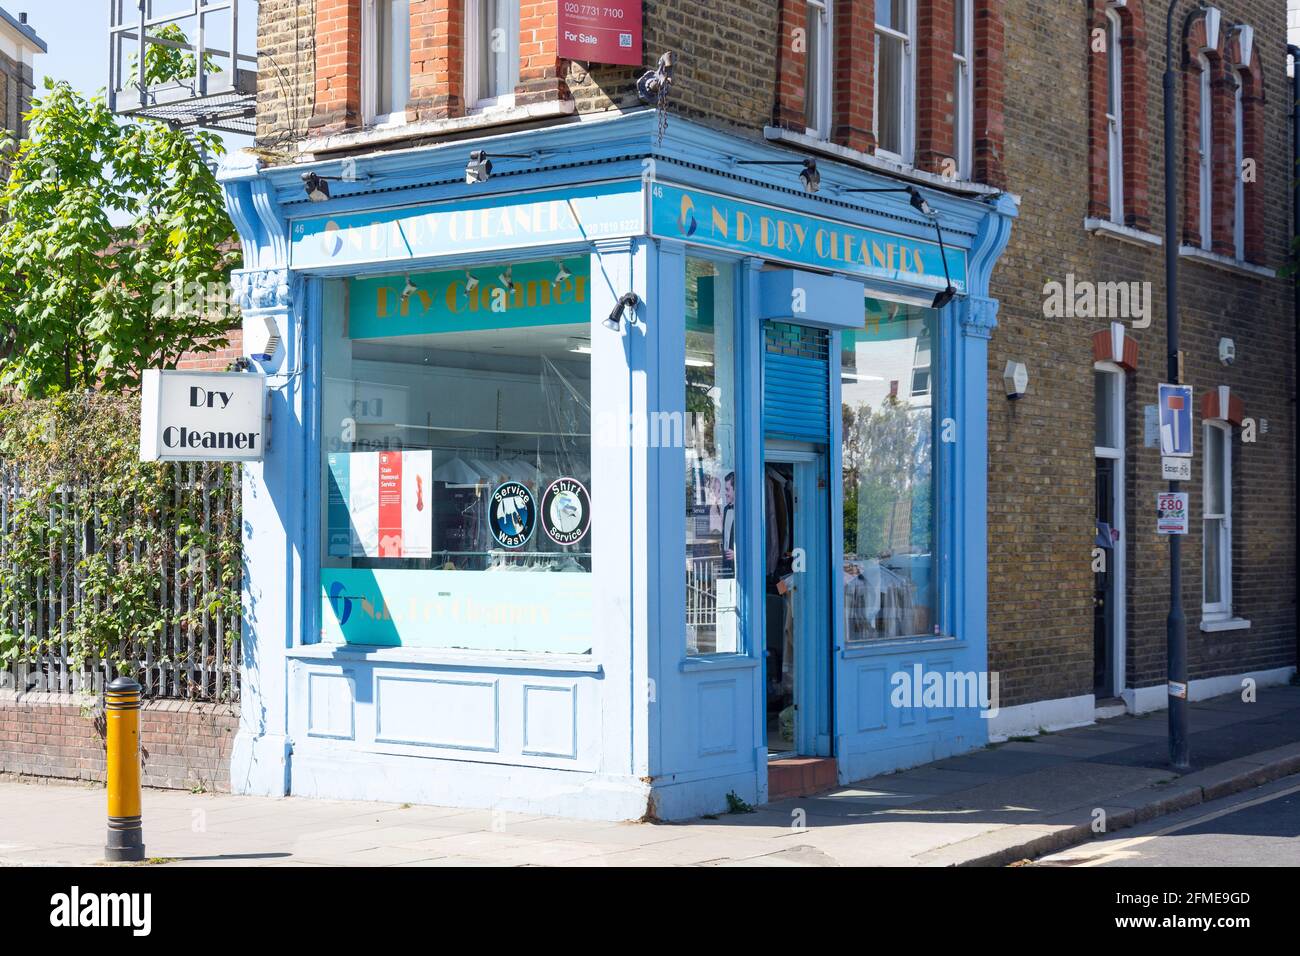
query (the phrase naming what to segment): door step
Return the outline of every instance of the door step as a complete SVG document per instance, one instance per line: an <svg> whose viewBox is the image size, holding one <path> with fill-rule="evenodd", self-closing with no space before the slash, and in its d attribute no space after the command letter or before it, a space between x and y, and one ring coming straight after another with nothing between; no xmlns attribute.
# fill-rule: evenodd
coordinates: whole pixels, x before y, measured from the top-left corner
<svg viewBox="0 0 1300 956"><path fill-rule="evenodd" d="M1123 698L1115 697L1113 698L1095 698L1095 720L1107 719L1124 715L1128 710Z"/></svg>
<svg viewBox="0 0 1300 956"><path fill-rule="evenodd" d="M773 801L794 797L812 795L835 787L838 783L836 759L832 758L798 757L768 761L768 800Z"/></svg>

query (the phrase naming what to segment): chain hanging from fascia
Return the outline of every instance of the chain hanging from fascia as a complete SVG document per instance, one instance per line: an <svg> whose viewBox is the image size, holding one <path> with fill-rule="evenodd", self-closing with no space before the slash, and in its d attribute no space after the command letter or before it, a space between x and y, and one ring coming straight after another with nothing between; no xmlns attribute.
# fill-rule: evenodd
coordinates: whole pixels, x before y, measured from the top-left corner
<svg viewBox="0 0 1300 956"><path fill-rule="evenodd" d="M675 61L675 53L667 50L659 59L655 70L644 73L637 81L637 93L642 102L655 107L658 119L657 144L661 146L666 129L668 116L667 108L672 86Z"/></svg>

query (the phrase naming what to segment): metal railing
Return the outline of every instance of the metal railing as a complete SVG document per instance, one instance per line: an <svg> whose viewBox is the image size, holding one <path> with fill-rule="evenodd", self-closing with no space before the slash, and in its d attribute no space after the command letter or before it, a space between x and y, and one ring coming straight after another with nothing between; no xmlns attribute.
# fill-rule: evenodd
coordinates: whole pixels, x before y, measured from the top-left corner
<svg viewBox="0 0 1300 956"><path fill-rule="evenodd" d="M108 106L113 113L149 117L180 127L198 127L252 135L255 130L257 56L239 51L239 0L110 0Z"/></svg>
<svg viewBox="0 0 1300 956"><path fill-rule="evenodd" d="M237 594L242 572L238 550L224 561L218 552L196 546L194 540L215 535L235 541L240 533L240 466L211 463L174 463L171 500L139 504L151 530L159 531L159 570L147 596L157 607L157 630L148 638L118 643L113 656L129 663L124 670L141 683L145 697L237 702L240 693L241 623L238 613L228 614L214 598L222 576L232 577ZM2 627L19 638L17 659L0 662L0 685L21 692L98 693L124 669L95 651L79 653L68 639L90 608L102 609L114 594L94 594L88 586L88 559L100 555L115 569L145 559L138 542L123 546L111 525L101 520L90 486L59 488L50 508L49 528L71 516L76 533L55 540L45 529L40 547L45 559L23 571L30 599L16 605ZM9 467L0 471L0 564L10 569L15 559L3 546L25 491L21 476Z"/></svg>

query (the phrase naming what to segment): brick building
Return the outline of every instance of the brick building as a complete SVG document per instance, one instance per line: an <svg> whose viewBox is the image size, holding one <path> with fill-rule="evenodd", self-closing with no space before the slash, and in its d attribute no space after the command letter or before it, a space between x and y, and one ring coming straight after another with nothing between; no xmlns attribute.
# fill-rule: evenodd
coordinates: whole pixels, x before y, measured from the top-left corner
<svg viewBox="0 0 1300 956"><path fill-rule="evenodd" d="M21 138L27 130L21 116L28 110L34 87L33 62L35 55L47 52L46 44L28 23L26 13L11 14L0 6L0 108L3 112L2 121L3 128L14 133Z"/></svg>
<svg viewBox="0 0 1300 956"><path fill-rule="evenodd" d="M1010 732L1091 721L1101 707L1162 707L1165 540L1153 534L1161 455L1149 442L1146 410L1163 378L1159 81L1164 25L1143 0L1049 6L1022 0L658 0L614 4L610 22L569 24L557 2L455 0L263 0L259 5L258 147L221 172L244 246L245 285L267 290L245 316L278 323L288 353L262 369L284 388L273 449L246 487L250 678L231 770L235 790L423 800L602 816L680 816L721 807L728 791L755 800L958 753ZM1294 670L1294 332L1287 262L1288 127L1281 0L1231 5L1178 21L1185 219L1180 230L1185 369L1196 395L1191 531L1183 545L1193 696L1233 686L1239 674L1284 681ZM375 454L433 491L432 529L372 531L364 500ZM563 493L588 545L555 527L531 537ZM1007 362L1024 363L1031 384L1013 403L1002 385ZM565 46L602 31L609 43L590 63ZM973 691L992 670L1000 676L1000 711ZM632 422L611 454L598 422ZM534 595L535 575L492 572L562 568ZM1221 338L1234 339L1235 364L1219 363ZM659 63L658 87L637 82ZM1203 474L1207 440L1218 468ZM1201 586L1203 554L1217 571Z"/></svg>

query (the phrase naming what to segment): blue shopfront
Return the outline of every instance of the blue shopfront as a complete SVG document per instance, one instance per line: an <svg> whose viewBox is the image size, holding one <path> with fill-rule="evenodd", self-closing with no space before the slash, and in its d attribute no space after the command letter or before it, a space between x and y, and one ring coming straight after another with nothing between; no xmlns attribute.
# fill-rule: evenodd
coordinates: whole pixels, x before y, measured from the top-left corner
<svg viewBox="0 0 1300 956"><path fill-rule="evenodd" d="M804 157L673 118L661 139L648 113L291 167L261 168L251 156L233 157L220 174L245 250L238 278L246 328L273 328L284 346L250 361L269 377L271 432L265 461L245 468L245 685L231 778L236 791L485 807L611 819L680 818L726 808L728 794L759 803L790 758L816 759L842 782L972 749L988 740L978 687L986 668L986 343L997 321L987 282L1016 215L1013 199L933 189L866 193L904 185L850 165L822 161L815 192L784 163Z"/></svg>

